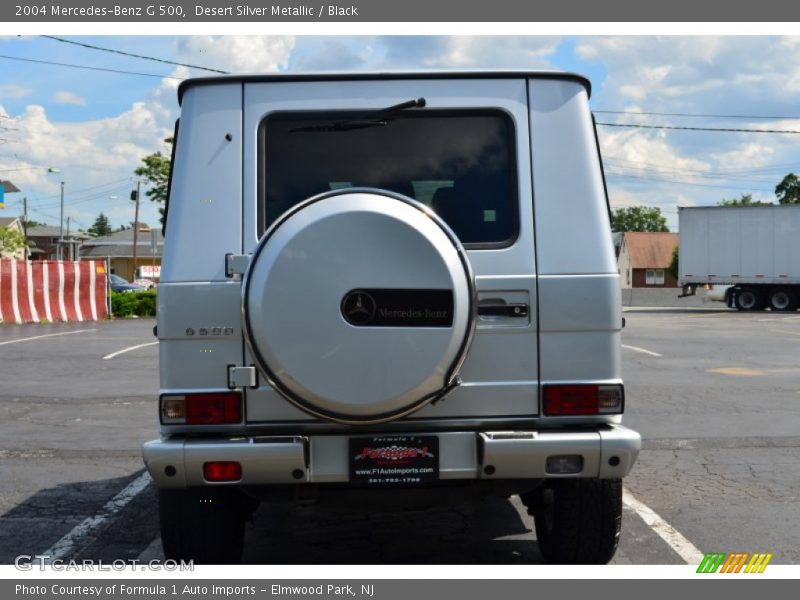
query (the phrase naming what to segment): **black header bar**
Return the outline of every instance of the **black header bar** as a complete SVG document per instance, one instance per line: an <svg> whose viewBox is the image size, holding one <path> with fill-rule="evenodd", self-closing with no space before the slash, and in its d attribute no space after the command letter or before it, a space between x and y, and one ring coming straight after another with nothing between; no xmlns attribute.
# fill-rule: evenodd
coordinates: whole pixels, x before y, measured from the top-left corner
<svg viewBox="0 0 800 600"><path fill-rule="evenodd" d="M434 0L351 0L347 1L291 0L284 1L232 0L13 0L0 4L0 21L8 23L35 22L243 22L516 22L694 22L717 23L768 22L784 23L800 21L800 3L783 0L672 0L668 2L649 0L570 0L566 2L554 2L550 0Z"/></svg>

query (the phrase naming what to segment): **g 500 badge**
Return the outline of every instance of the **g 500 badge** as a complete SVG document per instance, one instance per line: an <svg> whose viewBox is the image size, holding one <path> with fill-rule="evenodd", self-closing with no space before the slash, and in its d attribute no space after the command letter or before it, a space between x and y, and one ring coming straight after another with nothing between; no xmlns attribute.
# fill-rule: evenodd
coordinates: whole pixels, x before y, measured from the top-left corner
<svg viewBox="0 0 800 600"><path fill-rule="evenodd" d="M226 326L215 326L213 327L201 327L197 329L190 327L185 330L185 335L188 337L196 336L207 337L213 337L230 336L234 335L235 331L234 327Z"/></svg>
<svg viewBox="0 0 800 600"><path fill-rule="evenodd" d="M439 474L439 440L437 436L390 436L358 437L349 439L350 482L371 486L402 486L426 483L438 480Z"/></svg>

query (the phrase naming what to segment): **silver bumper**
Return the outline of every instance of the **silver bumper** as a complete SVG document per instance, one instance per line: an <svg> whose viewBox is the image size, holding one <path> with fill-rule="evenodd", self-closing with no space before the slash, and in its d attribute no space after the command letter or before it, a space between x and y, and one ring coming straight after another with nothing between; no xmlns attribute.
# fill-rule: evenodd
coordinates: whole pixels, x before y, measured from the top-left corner
<svg viewBox="0 0 800 600"><path fill-rule="evenodd" d="M582 456L583 470L566 476L609 479L624 477L630 471L641 447L641 439L638 433L618 425L611 425L589 430L572 432L544 431L451 432L430 433L439 436L440 480L513 479L534 479L565 476L549 473L546 466L548 457L568 455ZM307 436L265 436L195 439L169 438L147 442L143 448L144 461L149 472L159 487L168 488L209 485L231 485L227 483L208 484L203 475L203 463L211 461L238 461L242 468L242 479L232 483L236 485L319 483L340 483L349 481L348 439L352 436L311 435Z"/></svg>

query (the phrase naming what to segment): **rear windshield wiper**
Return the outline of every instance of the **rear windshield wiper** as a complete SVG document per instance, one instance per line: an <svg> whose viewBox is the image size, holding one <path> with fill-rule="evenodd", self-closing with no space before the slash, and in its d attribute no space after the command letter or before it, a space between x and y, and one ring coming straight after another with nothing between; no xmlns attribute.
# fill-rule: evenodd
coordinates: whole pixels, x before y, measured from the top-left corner
<svg viewBox="0 0 800 600"><path fill-rule="evenodd" d="M366 128L386 126L391 120L391 115L404 110L412 108L424 108L426 105L426 99L421 97L401 103L385 108L363 113L347 119L314 125L295 127L288 130L292 133L299 132L335 132L348 131Z"/></svg>

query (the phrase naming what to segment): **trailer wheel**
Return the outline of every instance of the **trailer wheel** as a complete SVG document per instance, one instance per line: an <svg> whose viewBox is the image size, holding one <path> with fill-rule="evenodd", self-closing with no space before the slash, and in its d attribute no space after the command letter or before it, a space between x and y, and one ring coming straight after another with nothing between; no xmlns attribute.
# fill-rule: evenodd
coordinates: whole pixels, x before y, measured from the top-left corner
<svg viewBox="0 0 800 600"><path fill-rule="evenodd" d="M795 311L798 306L797 296L794 291L789 288L783 287L771 289L769 296L769 305L772 310L781 312L790 311Z"/></svg>
<svg viewBox="0 0 800 600"><path fill-rule="evenodd" d="M764 307L764 303L762 295L758 289L750 287L739 289L735 296L735 305L738 310L743 311L753 311L762 310Z"/></svg>

